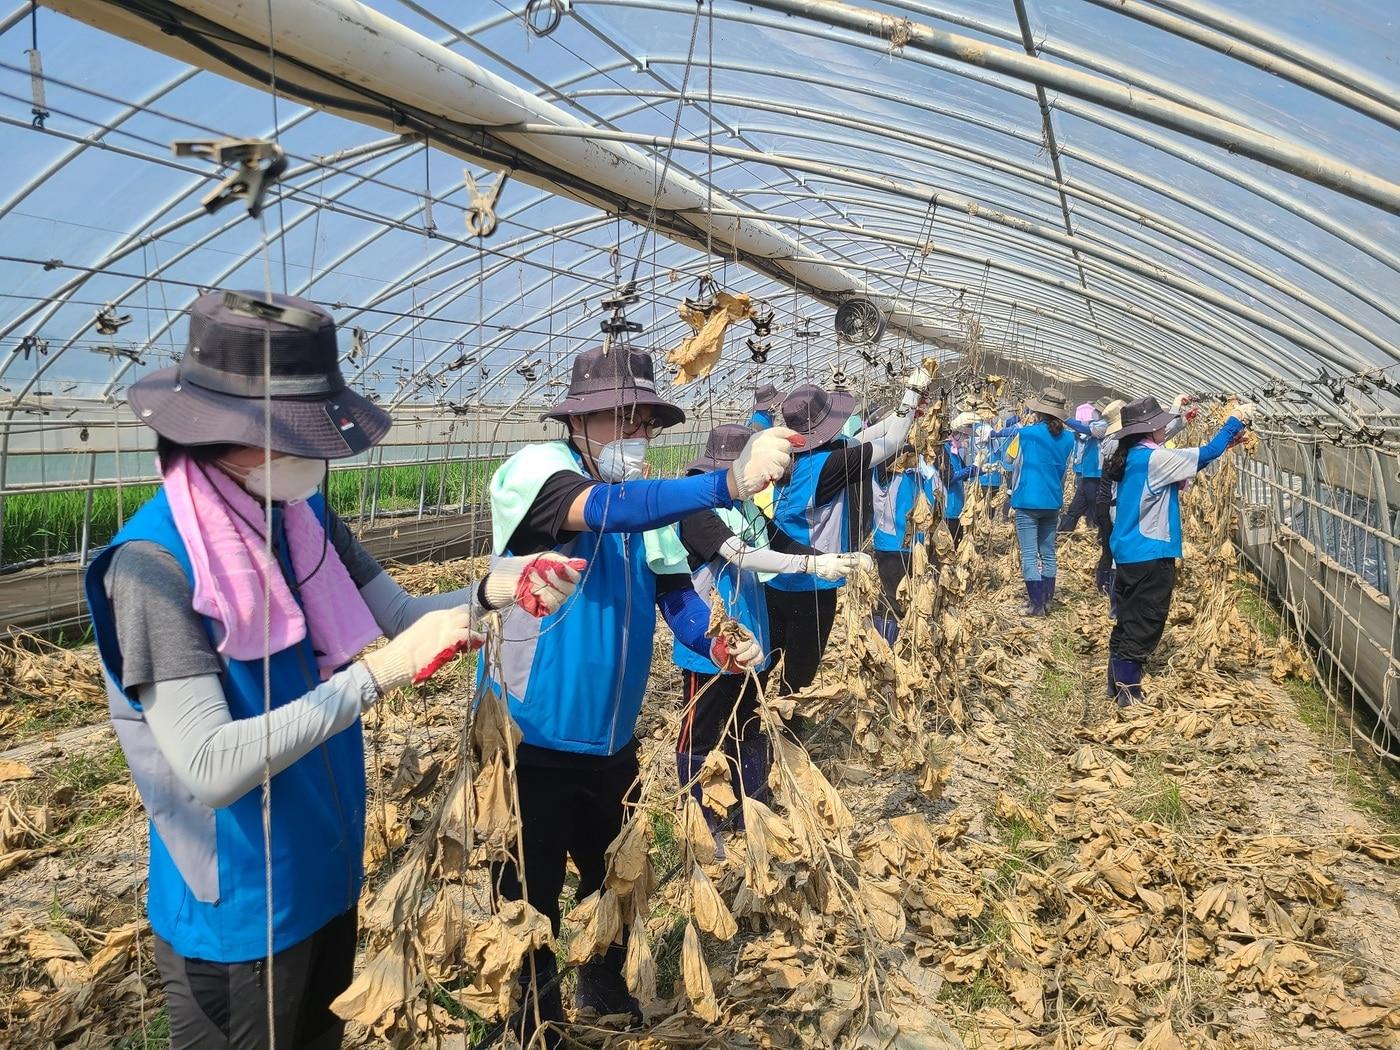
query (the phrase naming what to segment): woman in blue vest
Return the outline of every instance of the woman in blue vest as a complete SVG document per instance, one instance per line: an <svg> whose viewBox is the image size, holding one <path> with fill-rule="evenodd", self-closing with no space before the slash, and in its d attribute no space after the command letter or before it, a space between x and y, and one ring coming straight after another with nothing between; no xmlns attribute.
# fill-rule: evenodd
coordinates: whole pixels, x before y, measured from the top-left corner
<svg viewBox="0 0 1400 1050"><path fill-rule="evenodd" d="M773 383L765 383L757 389L754 396L755 406L748 425L753 430L762 430L772 427L775 422L774 415L777 405L783 400L781 395Z"/></svg>
<svg viewBox="0 0 1400 1050"><path fill-rule="evenodd" d="M1077 444L1073 462L1073 470L1076 482L1070 505L1059 524L1059 532L1074 532L1081 518L1087 518L1091 529L1098 528L1097 509L1097 495L1101 473L1100 462L1100 440L1102 428L1094 425L1103 422L1103 410L1109 402L1103 397L1091 407L1089 418L1075 421L1088 425L1088 433L1081 431L1077 433Z"/></svg>
<svg viewBox="0 0 1400 1050"><path fill-rule="evenodd" d="M340 1047L343 1025L328 1006L350 983L356 946L366 799L361 714L389 690L424 678L458 652L481 644L473 623L486 611L520 599L537 615L557 608L574 589L579 565L554 556L503 562L478 585L445 594L412 599L390 579L316 493L330 460L362 453L389 431L389 415L346 387L339 368L334 321L320 306L290 296L211 292L191 309L188 349L178 366L153 372L129 388L128 401L139 419L157 432L162 488L125 525L87 571L85 588L108 690L110 715L150 819L148 909L175 1048ZM356 661L360 649L383 634L394 640Z"/></svg>
<svg viewBox="0 0 1400 1050"><path fill-rule="evenodd" d="M973 412L961 412L951 421L949 437L940 450L939 467L946 494L943 514L955 549L960 542L963 532L961 515L966 503L966 481L979 476L981 469L976 462L973 450L972 433L979 420Z"/></svg>
<svg viewBox="0 0 1400 1050"><path fill-rule="evenodd" d="M1253 422L1257 411L1253 404L1240 404L1206 445L1187 449L1166 449L1167 429L1179 416L1162 409L1154 398L1148 396L1123 406L1117 446L1106 463L1104 476L1116 485L1116 508L1111 540L1116 569L1113 586L1119 614L1110 635L1108 694L1124 707L1141 699L1142 666L1159 643L1167 620L1182 547L1179 499L1184 484L1221 456Z"/></svg>
<svg viewBox="0 0 1400 1050"><path fill-rule="evenodd" d="M898 455L910 457L914 462L907 469L896 471L885 464L877 465L873 470L872 487L874 560L882 587L882 600L873 613L873 622L878 632L892 646L897 639L905 607L898 597L899 587L911 572L913 543L926 542L925 534L911 532L909 518L921 493L931 506L936 508L941 484L936 466L914 456L914 446L905 444Z"/></svg>
<svg viewBox="0 0 1400 1050"><path fill-rule="evenodd" d="M886 418L858 432L843 444L837 442L855 407L855 398L843 391L827 391L812 384L795 388L780 406L785 426L804 438L805 446L793 459L791 471L774 485L773 520L780 530L793 539L824 553L845 553L851 550L852 520L859 517L860 508L850 506L849 493L854 486L864 487L870 468L891 458L904 443L931 376L920 366L909 376L900 406ZM814 679L834 622L839 580L825 580L804 574L779 574L766 585L772 648L783 656L780 693L801 690Z"/></svg>
<svg viewBox="0 0 1400 1050"><path fill-rule="evenodd" d="M504 695L524 738L515 758L525 882L513 864L495 866L492 876L497 892L508 901L524 897L558 929L567 862L571 858L581 877L576 894L581 900L602 886L606 849L620 829L638 773L636 726L650 672L658 608L680 643L725 671L746 671L764 655L750 634L735 652L720 638L708 639L709 607L696 593L673 531L661 529L693 514L749 498L789 469L793 433L779 426L752 434L729 468L661 481L643 478L649 438L661 428L682 422L686 414L657 393L651 357L624 347L581 352L575 359L566 397L542 416L566 424L567 439L528 445L509 458L491 479L493 551L518 556L550 550L586 559L589 566L574 596L557 614L538 621L508 612L499 638L487 641L478 688ZM602 1014L639 1013L623 979L624 948L620 945L579 968L575 1004ZM543 1022L563 1021L554 953L546 947L521 969L526 999L511 1028L525 1046L534 1035L536 1011Z"/></svg>
<svg viewBox="0 0 1400 1050"><path fill-rule="evenodd" d="M1019 429L1012 451L1012 486L1011 505L1016 513L1016 531L1028 600L1027 615L1046 616L1054 594L1057 571L1056 554L1057 525L1064 498L1064 478L1075 443L1074 435L1065 428L1069 405L1064 394L1053 388L1047 388L1038 395L1028 399L1027 408L1036 415L1035 421Z"/></svg>
<svg viewBox="0 0 1400 1050"><path fill-rule="evenodd" d="M680 786L692 785L706 758L721 745L730 763L735 794L762 797L769 769L769 746L756 720L759 688L771 663L769 626L763 583L778 573L808 574L824 580L840 581L857 568L870 567L867 554L824 554L784 536L751 500L733 506L699 512L680 521L678 531L697 594L708 603L719 599L726 614L752 633L763 657L751 667L760 674L721 670L712 659L674 640L673 659L682 672L683 712L677 744L677 767ZM691 475L729 469L753 434L748 427L727 423L711 430L703 454L688 465L686 473ZM720 820L708 807L703 811L714 827Z"/></svg>

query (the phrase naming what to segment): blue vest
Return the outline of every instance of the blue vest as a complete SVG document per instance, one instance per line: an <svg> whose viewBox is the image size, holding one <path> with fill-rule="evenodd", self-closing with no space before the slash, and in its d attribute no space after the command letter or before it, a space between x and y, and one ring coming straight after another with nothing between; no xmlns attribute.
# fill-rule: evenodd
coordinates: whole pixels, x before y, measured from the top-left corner
<svg viewBox="0 0 1400 1050"><path fill-rule="evenodd" d="M769 412L761 410L755 410L750 418L749 425L758 430L771 428L774 424L774 416Z"/></svg>
<svg viewBox="0 0 1400 1050"><path fill-rule="evenodd" d="M1080 472L1084 478L1096 479L1101 477L1100 439L1090 437L1084 441L1080 462Z"/></svg>
<svg viewBox="0 0 1400 1050"><path fill-rule="evenodd" d="M761 672L771 661L769 623L763 585L758 573L717 557L693 569L691 575L696 593L708 604L713 591L724 605L724 611L753 634L764 654L763 661L753 669ZM716 664L673 639L673 661L680 669L706 675L722 673Z"/></svg>
<svg viewBox="0 0 1400 1050"><path fill-rule="evenodd" d="M144 723L138 701L120 688L123 660L103 580L114 552L124 543L138 540L156 543L176 558L193 588L193 570L162 489L129 520L86 572L85 590L107 683L112 720L151 821L147 910L152 928L182 956L222 963L246 962L266 956L268 916L261 789L254 789L225 808L211 810L179 785ZM273 951L297 944L357 904L361 886L366 792L362 730L359 720L270 779ZM271 709L294 701L321 684L310 638L270 657ZM263 661L224 660L221 682L232 718L245 719L264 714ZM324 503L318 495L310 503L323 517ZM284 536L279 530L283 563L289 563ZM206 620L212 643L214 626Z"/></svg>
<svg viewBox="0 0 1400 1050"><path fill-rule="evenodd" d="M946 481L946 495L944 513L946 519L955 519L959 517L965 505L965 479L959 479L954 476L968 466L954 449L952 442L947 442L944 447L949 467L949 475Z"/></svg>
<svg viewBox="0 0 1400 1050"><path fill-rule="evenodd" d="M1059 510L1063 504L1064 477L1076 443L1073 433L1066 428L1057 438L1051 434L1045 422L1041 421L1019 429L1019 452L1013 464L1011 506L1016 510Z"/></svg>
<svg viewBox="0 0 1400 1050"><path fill-rule="evenodd" d="M908 552L912 548L905 541L909 517L915 505L921 488L931 506L935 505L936 495L933 479L924 477L916 470L905 471L896 477L890 477L884 487L880 483L878 473L872 472L873 546L877 552ZM921 532L912 536L912 542L924 542L926 536Z"/></svg>
<svg viewBox="0 0 1400 1050"><path fill-rule="evenodd" d="M821 470L831 454L828 449L795 455L790 479L774 483L773 521L779 529L794 540L823 553L846 553L849 549L849 520L847 488L843 488L833 500L820 506L815 503L816 490ZM792 573L775 576L768 585L775 589L792 592L836 589L844 584L844 580L828 581L813 575Z"/></svg>
<svg viewBox="0 0 1400 1050"><path fill-rule="evenodd" d="M1116 506L1110 546L1114 561L1121 565L1183 556L1179 504L1179 486L1173 483L1157 494L1147 489L1149 461L1153 450L1139 443L1127 452L1123 479L1116 487Z"/></svg>
<svg viewBox="0 0 1400 1050"><path fill-rule="evenodd" d="M656 578L649 566L643 534L581 532L556 550L568 557L586 558L589 566L575 592L554 614L539 620L514 605L502 615L501 639L491 638L479 659L478 687L501 694L503 678L509 709L527 744L554 750L606 756L616 753L632 739L650 671L656 622Z"/></svg>

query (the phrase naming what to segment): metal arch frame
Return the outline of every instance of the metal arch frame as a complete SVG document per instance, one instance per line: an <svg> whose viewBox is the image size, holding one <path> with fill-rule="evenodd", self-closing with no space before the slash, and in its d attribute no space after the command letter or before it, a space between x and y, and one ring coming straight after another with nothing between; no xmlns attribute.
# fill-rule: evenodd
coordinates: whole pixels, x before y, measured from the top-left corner
<svg viewBox="0 0 1400 1050"><path fill-rule="evenodd" d="M928 201L935 197L953 207L975 207L977 215L1011 228L1018 228L1056 243L1073 240L1057 230L1041 227L1030 229L1007 216L977 207L977 203L958 194L919 187L882 176L871 176L819 162L802 160L786 153L780 160L786 166L827 175L853 184L896 192L917 200ZM1323 358L1345 367L1334 355L1306 333L1285 326L1260 312L1206 287L1161 270L1142 274L1210 302L1312 350ZM565 128L554 125L513 125L509 130L517 133L601 139L655 145L658 137L644 134L607 132L600 129ZM753 152L692 141L677 140L669 143L670 148L712 151L736 157L746 156ZM1115 256L1125 259L1124 269L1136 270L1136 265L1121 252L1080 244L1081 250L1113 262Z"/></svg>
<svg viewBox="0 0 1400 1050"><path fill-rule="evenodd" d="M1266 269L1228 249L1221 248L1162 217L1154 216L1159 226L1169 224L1176 228L1156 232L1214 257L1316 311L1387 354L1395 354L1395 347L1381 336L1296 284L1276 277ZM1331 334L1254 289L1187 256L1178 249L1156 243L1143 233L1141 220L1135 226L1125 225L1096 212L1076 213L1125 236L1136 238L1196 269L1204 271L1245 294L1262 301L1323 340L1345 349ZM899 140L938 145L939 156L958 156L958 152L971 154L978 164L1012 172L1011 177L1021 180L1016 187L989 178L977 168L953 169L958 174L981 179L1018 193L1020 184L1040 183L1053 187L1053 178L1013 160L1001 158L968 145L900 129ZM822 120L873 132L878 126L841 111L819 113L768 99L743 99L728 95L715 97L716 102L773 112L790 113L809 120ZM1134 219L1133 210L1080 183L1066 183L1062 191L1104 210ZM775 129L745 125L763 133L788 135L797 134L790 129ZM767 188L749 188L737 192L740 197L775 192ZM599 95L612 93L605 89L592 89L577 94ZM1074 236L1090 236L1080 228ZM651 92L635 94L655 98ZM893 132L883 137L894 138Z"/></svg>
<svg viewBox="0 0 1400 1050"><path fill-rule="evenodd" d="M1320 257L1304 254L1273 233L1146 173L1123 166L1103 154L1061 142L1061 154L1122 180L1128 181L1242 235L1250 243L1256 244L1316 274L1338 290L1374 309L1393 322L1400 324L1400 308L1365 288ZM1039 135L1017 129L1011 121L1001 125L980 116L854 82L841 82L791 69L776 70L747 63L715 61L712 68L761 77L777 77L897 104L1026 142L1040 149ZM1195 231L1145 205L1118 205L1131 213L1125 216L1145 225L1158 224L1178 233ZM1110 191L1079 179L1065 185L1071 197L1087 193L1105 207L1113 202ZM682 60L672 56L648 56L649 64L677 64ZM1251 260L1253 265L1265 267L1263 260ZM1050 54L1049 44L1042 49Z"/></svg>
<svg viewBox="0 0 1400 1050"><path fill-rule="evenodd" d="M1393 270L1400 271L1400 257L1380 243L1331 218L1324 211L1218 157L1209 156L1146 125L1062 95L1056 100L1055 109L1091 122L1184 160L1188 165L1221 178L1313 224ZM833 37L826 23L815 20L783 19L743 10L715 10L712 17L798 35L819 37L825 41L887 55L888 45L882 40L853 33ZM1017 80L982 72L976 67L906 49L900 59L954 75L1034 102L1034 90ZM689 11L682 0L586 0L593 5L665 11L671 13ZM1074 154L1066 148L1067 157Z"/></svg>

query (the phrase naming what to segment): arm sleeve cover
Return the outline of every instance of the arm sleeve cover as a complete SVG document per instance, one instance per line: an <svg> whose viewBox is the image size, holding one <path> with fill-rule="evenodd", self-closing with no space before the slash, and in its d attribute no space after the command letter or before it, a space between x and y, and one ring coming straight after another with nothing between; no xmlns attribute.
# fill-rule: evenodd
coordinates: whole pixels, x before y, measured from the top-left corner
<svg viewBox="0 0 1400 1050"><path fill-rule="evenodd" d="M718 471L679 479L639 480L613 484L595 484L589 489L584 508L585 523L590 531L613 533L643 532L674 523L698 511L729 506L734 502L728 492L727 471Z"/></svg>
<svg viewBox="0 0 1400 1050"><path fill-rule="evenodd" d="M711 640L706 637L710 616L710 608L691 587L664 592L658 595L657 603L667 623L677 640L687 648L707 659L711 657Z"/></svg>
<svg viewBox="0 0 1400 1050"><path fill-rule="evenodd" d="M968 465L957 470L952 473L952 480L956 482L965 481L977 475L979 471L975 465Z"/></svg>
<svg viewBox="0 0 1400 1050"><path fill-rule="evenodd" d="M786 554L770 549L756 549L745 545L735 537L723 542L718 553L724 560L741 568L756 572L771 573L803 573L807 571L807 560L804 556L795 554Z"/></svg>
<svg viewBox="0 0 1400 1050"><path fill-rule="evenodd" d="M1206 445L1200 447L1198 469L1203 469L1224 454L1230 444L1245 428L1242 422L1231 415L1225 422L1220 429Z"/></svg>
<svg viewBox="0 0 1400 1050"><path fill-rule="evenodd" d="M1091 426L1073 418L1067 418L1064 422L1065 427L1078 434L1084 436L1091 436Z"/></svg>
<svg viewBox="0 0 1400 1050"><path fill-rule="evenodd" d="M471 606L473 620L480 619L483 613L479 598L479 583L473 583L463 588L445 593L415 597L411 596L382 570L377 576L359 588L360 593L379 627L387 637L393 638L428 612L467 605Z"/></svg>
<svg viewBox="0 0 1400 1050"><path fill-rule="evenodd" d="M905 442L915 419L914 411L907 411L902 415L892 413L881 421L863 429L855 435L854 440L861 444L871 445L871 463L880 463L894 456Z"/></svg>
<svg viewBox="0 0 1400 1050"><path fill-rule="evenodd" d="M1165 429L1165 436L1169 440L1184 430L1187 424L1184 414L1176 414L1173 420L1166 425Z"/></svg>
<svg viewBox="0 0 1400 1050"><path fill-rule="evenodd" d="M214 809L228 806L259 785L264 774L264 751L270 741L270 772L275 775L353 723L378 697L370 672L358 662L335 675L305 695L266 714L244 719L232 718L218 675L206 675L158 682L140 687L137 695L156 744L178 779L197 799Z"/></svg>

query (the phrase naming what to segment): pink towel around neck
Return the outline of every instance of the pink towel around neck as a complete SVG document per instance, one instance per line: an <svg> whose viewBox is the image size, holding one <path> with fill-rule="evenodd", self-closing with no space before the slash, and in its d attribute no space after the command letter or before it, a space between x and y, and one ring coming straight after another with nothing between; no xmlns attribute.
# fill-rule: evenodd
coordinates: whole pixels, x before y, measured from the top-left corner
<svg viewBox="0 0 1400 1050"><path fill-rule="evenodd" d="M264 532L265 508L215 466L204 468L182 455L172 465L162 464L164 486L177 530L185 544L194 573L194 610L220 623L223 633L217 650L231 659L252 660L292 647L309 634L323 681L382 633L312 508L306 502L284 503L282 514L293 574L301 583L299 605L274 558L269 558Z"/></svg>

